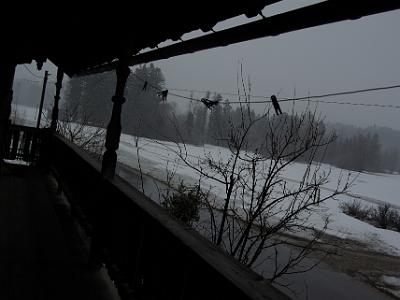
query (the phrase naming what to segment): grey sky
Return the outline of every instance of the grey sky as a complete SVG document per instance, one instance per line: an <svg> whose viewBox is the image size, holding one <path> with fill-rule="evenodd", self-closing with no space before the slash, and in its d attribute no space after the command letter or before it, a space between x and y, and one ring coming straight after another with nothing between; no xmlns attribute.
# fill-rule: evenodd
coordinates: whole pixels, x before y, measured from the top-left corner
<svg viewBox="0 0 400 300"><path fill-rule="evenodd" d="M164 71L168 88L204 90L233 92L237 91L236 78L239 65L237 61L242 60L245 76L250 75L252 86L252 94L268 96L279 93L279 97L292 97L295 89L297 97L309 94L318 94L388 85L400 84L400 10L351 21L341 22L294 32L275 37L270 37L186 55L154 63ZM328 121L335 121L363 126L378 125L400 129L400 109L374 108L343 105L320 104L319 109ZM325 99L349 102L358 102L400 105L400 89ZM266 16L292 7L321 1L284 1L284 4L268 7L263 11ZM238 18L216 25L215 30L243 22L246 18ZM17 77L33 78L19 65L17 72ZM55 75L55 68L46 63L45 68ZM199 33L195 32L184 35L184 39L195 36ZM188 102L176 100L183 107ZM34 69L32 64L31 68L37 74L44 73ZM283 110L289 110L288 105L283 105ZM264 107L254 106L259 110ZM295 104L300 108L301 104Z"/></svg>

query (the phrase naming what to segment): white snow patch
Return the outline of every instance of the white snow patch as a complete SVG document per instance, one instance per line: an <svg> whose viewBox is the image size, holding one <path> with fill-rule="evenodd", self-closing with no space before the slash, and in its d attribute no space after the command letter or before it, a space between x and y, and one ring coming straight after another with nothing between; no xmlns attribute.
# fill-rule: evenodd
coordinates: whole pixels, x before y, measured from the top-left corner
<svg viewBox="0 0 400 300"><path fill-rule="evenodd" d="M327 233L343 238L351 239L366 243L373 249L393 255L400 255L400 233L375 227L371 225L344 214L339 207L339 203L343 201L351 202L355 198L351 193L356 194L368 205L376 201L384 202L400 206L400 175L352 173L350 178L355 178L355 185L351 188L350 194L338 196L336 200L330 199L320 206L315 214L311 216L309 223L318 228L323 228L325 218L329 217L330 222L328 226ZM198 180L198 173L182 162L177 152L185 147L171 142L160 141L144 138L139 138L139 150L140 160L146 165L145 172L164 181L167 164L169 169L176 169L177 181L184 179L187 184L195 184ZM208 145L201 147L186 144L188 159L195 164L207 155L226 161L230 155L229 149ZM120 162L137 169L137 160L135 142L135 137L123 134L118 153ZM321 197L337 188L337 182L340 176L346 175L350 172L327 165L323 165L320 172L331 172L330 180L321 192ZM292 163L280 176L286 179L289 184L295 184L302 176L306 165L301 163ZM218 196L224 194L224 186L209 179L205 179L202 184L206 187L210 187L212 193Z"/></svg>
<svg viewBox="0 0 400 300"><path fill-rule="evenodd" d="M318 212L310 217L309 222L318 228L324 227L324 218L329 217L330 222L328 226L327 233L343 238L351 239L366 243L376 250L390 254L400 256L400 233L388 230L377 228L370 224L358 220L343 213L339 207L339 203L343 201L351 202L355 198L361 197L366 205L375 204L383 202L391 204L395 207L400 207L400 175L365 173L354 173L355 183L348 195L342 195L335 200L330 199L318 208ZM139 138L139 151L142 170L146 173L164 181L167 164L169 169L176 168L177 181L184 179L186 183L193 184L197 183L198 175L195 171L183 163L176 153L182 145L178 146L174 143L143 138ZM186 145L186 151L191 162L196 163L207 155L226 161L230 154L229 150L225 148L209 145L202 147ZM135 143L135 137L122 133L118 154L118 158L120 162L133 168L138 169L137 157ZM34 126L37 116L37 109L17 104L13 109L14 114L22 125ZM331 172L331 180L324 186L325 190L321 190L321 196L336 188L338 178L350 172L348 171L322 164L321 172ZM294 184L302 177L306 165L301 163L293 163L282 173L281 177ZM215 195L223 195L225 187L207 179L203 184L208 184ZM89 132L95 128L88 128Z"/></svg>
<svg viewBox="0 0 400 300"><path fill-rule="evenodd" d="M389 276L383 275L381 278L383 282L389 285L393 286L398 287L400 288L400 277Z"/></svg>
<svg viewBox="0 0 400 300"><path fill-rule="evenodd" d="M8 164L18 165L29 166L30 164L31 163L20 160L13 160L3 159L4 162Z"/></svg>
<svg viewBox="0 0 400 300"><path fill-rule="evenodd" d="M391 294L397 298L400 298L400 277L390 276L383 275L381 278L382 281L385 286L381 287L380 288Z"/></svg>

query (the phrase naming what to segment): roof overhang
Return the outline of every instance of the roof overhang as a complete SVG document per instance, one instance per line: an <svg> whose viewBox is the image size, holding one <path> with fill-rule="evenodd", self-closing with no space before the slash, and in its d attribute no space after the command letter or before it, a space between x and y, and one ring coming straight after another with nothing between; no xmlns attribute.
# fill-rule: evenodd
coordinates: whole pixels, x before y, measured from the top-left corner
<svg viewBox="0 0 400 300"><path fill-rule="evenodd" d="M182 35L200 29L205 32L211 31L217 23L243 14L249 17L256 16L267 6L282 0L219 1L217 6L214 0L190 1L173 0L156 2L146 0L135 8L127 3L99 4L84 10L81 5L68 4L54 8L52 13L41 10L17 9L9 12L9 18L0 18L0 33L3 47L2 54L8 59L18 63L26 63L35 60L42 61L48 59L63 70L69 76L83 75L113 70L121 57L126 59L130 65L135 65L168 58L180 55L264 37L273 36L289 32L336 22L355 19L400 8L400 0L330 0L227 29L160 48L155 49L159 44L168 40L179 41ZM149 48L154 49L143 53L139 52Z"/></svg>
<svg viewBox="0 0 400 300"><path fill-rule="evenodd" d="M281 0L258 0L244 1L214 0L190 1L173 0L165 1L113 1L95 2L90 6L84 3L59 3L45 9L42 4L37 3L31 9L21 4L13 10L8 8L2 12L8 16L0 18L0 34L2 41L2 54L18 63L23 63L36 59L48 59L61 68L69 76L105 63L111 62L120 57L132 56L147 48L154 48L161 43L170 39L176 42L184 34L197 30L208 32L219 22L242 15L249 17L255 16L266 6Z"/></svg>
<svg viewBox="0 0 400 300"><path fill-rule="evenodd" d="M358 19L367 16L394 10L400 8L400 1L396 0L375 0L353 1L358 3L358 5L349 5L350 1L340 1L330 0L291 11L279 14L243 25L227 29L200 37L168 46L141 54L132 56L127 60L131 66L159 60L203 50L229 45L241 42L270 36L274 36L298 30L341 21ZM113 70L117 67L118 61L109 63L84 70L76 75L85 75Z"/></svg>

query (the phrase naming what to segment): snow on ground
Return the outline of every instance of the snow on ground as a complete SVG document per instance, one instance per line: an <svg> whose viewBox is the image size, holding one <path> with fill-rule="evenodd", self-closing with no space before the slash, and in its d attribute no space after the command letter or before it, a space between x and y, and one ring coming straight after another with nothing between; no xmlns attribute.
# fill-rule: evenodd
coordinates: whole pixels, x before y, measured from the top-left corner
<svg viewBox="0 0 400 300"><path fill-rule="evenodd" d="M400 298L400 277L388 276L384 275L380 277L382 281L385 286L381 288L394 295L395 297Z"/></svg>
<svg viewBox="0 0 400 300"><path fill-rule="evenodd" d="M3 159L4 162L8 164L18 165L23 166L29 166L30 164L30 163L23 161L17 160L13 160Z"/></svg>
<svg viewBox="0 0 400 300"><path fill-rule="evenodd" d="M375 227L344 214L339 207L340 201L351 201L355 198L359 198L367 204L385 202L391 204L395 207L400 208L400 175L361 173L352 175L354 182L349 194L340 196L335 200L329 200L319 207L318 213L313 215L309 221L318 228L323 228L325 216L329 217L330 222L328 226L327 233L343 238L346 238L368 243L373 249L394 255L400 256L400 233ZM143 172L161 180L166 180L166 167L170 170L176 169L176 182L182 179L188 184L195 184L198 180L198 176L194 170L184 164L175 153L179 148L173 143L140 138L139 145L140 162ZM120 162L138 170L138 163L134 137L123 134L118 152L118 158ZM202 148L191 145L186 145L187 152L191 160L195 162L209 154L224 161L229 157L229 150L221 147L206 145ZM14 115L19 120L21 125L34 126L37 115L37 109L19 105L13 108ZM326 184L321 192L321 196L336 188L338 178L342 175L346 175L349 171L323 165L320 171L331 172L331 180ZM282 173L281 177L294 184L302 177L306 164L294 163ZM202 183L211 185L213 194L224 195L224 187L209 180Z"/></svg>
<svg viewBox="0 0 400 300"><path fill-rule="evenodd" d="M30 127L36 126L39 108L36 108L23 105L12 104L11 118L14 123L15 121L15 124L27 126L32 126ZM46 120L48 120L48 117L46 116L47 112L44 108L42 112L41 123L41 127L45 126L46 124Z"/></svg>
<svg viewBox="0 0 400 300"><path fill-rule="evenodd" d="M382 279L386 284L397 287L400 287L400 277L387 276L385 275L381 277L383 278Z"/></svg>
<svg viewBox="0 0 400 300"><path fill-rule="evenodd" d="M368 203L370 199L390 203L400 207L400 194L399 175L352 173L351 178L355 180L349 194L338 196L336 200L330 199L318 208L318 212L311 217L309 222L317 228L323 228L325 217L329 217L329 223L327 233L340 237L368 243L373 249L394 255L400 256L400 233L375 227L344 214L338 206L341 201L353 201L355 194ZM169 142L140 138L138 143L139 149L140 162L143 172L161 180L166 180L165 169L176 170L176 183L182 179L188 184L195 184L198 180L198 174L180 160L176 153L179 148L176 144ZM200 147L186 144L186 149L189 159L194 163L208 155L225 161L229 156L229 150L221 147L207 145ZM122 134L118 156L121 163L137 169L138 164L134 137ZM331 170L331 180L325 185L325 189L320 192L322 197L337 187L337 180L341 175L346 177L349 171L323 165L320 172ZM304 172L305 164L293 163L282 173L282 177L294 183L300 179ZM204 186L208 184L212 187L211 191L215 195L224 195L224 185L206 179L202 184Z"/></svg>

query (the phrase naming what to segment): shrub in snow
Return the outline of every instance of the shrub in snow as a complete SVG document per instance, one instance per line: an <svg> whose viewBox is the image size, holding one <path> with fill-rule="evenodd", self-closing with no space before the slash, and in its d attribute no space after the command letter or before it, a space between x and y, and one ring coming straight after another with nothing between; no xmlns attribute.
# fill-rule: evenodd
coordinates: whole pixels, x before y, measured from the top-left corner
<svg viewBox="0 0 400 300"><path fill-rule="evenodd" d="M370 217L371 213L371 208L365 207L361 204L361 201L357 200L353 200L353 202L352 203L346 202L340 203L340 207L344 213L354 217L361 220L364 220Z"/></svg>
<svg viewBox="0 0 400 300"><path fill-rule="evenodd" d="M178 188L176 193L164 195L161 203L168 211L171 215L175 217L181 221L191 226L194 222L199 220L199 211L200 205L202 201L206 196L201 190L199 186L187 187L181 182Z"/></svg>
<svg viewBox="0 0 400 300"><path fill-rule="evenodd" d="M340 208L344 213L360 220L362 220L372 224L377 227L385 229L396 230L400 232L400 214L398 210L394 209L388 204L382 204L376 208L372 205L369 207L363 206L359 200L355 200L351 203L347 202L340 203Z"/></svg>
<svg viewBox="0 0 400 300"><path fill-rule="evenodd" d="M387 229L390 223L391 216L392 212L392 210L389 204L382 204L384 205L379 205L377 209L374 209L373 218L376 223L377 221L378 226L384 229Z"/></svg>
<svg viewBox="0 0 400 300"><path fill-rule="evenodd" d="M400 213L396 210L392 210L389 216L389 221L390 227L395 229L400 232Z"/></svg>

